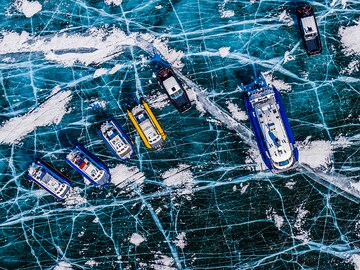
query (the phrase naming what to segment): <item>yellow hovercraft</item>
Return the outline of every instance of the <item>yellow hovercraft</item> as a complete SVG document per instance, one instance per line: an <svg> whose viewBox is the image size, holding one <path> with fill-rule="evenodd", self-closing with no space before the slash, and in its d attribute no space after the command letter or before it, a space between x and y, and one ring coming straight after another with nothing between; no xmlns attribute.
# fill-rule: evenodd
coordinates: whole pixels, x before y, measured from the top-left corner
<svg viewBox="0 0 360 270"><path fill-rule="evenodd" d="M166 138L166 135L164 131L161 127L159 123L152 112L148 104L143 100L140 101L142 102L131 109L127 109L128 116L138 132L146 147L149 148L159 149L163 147L164 142Z"/></svg>

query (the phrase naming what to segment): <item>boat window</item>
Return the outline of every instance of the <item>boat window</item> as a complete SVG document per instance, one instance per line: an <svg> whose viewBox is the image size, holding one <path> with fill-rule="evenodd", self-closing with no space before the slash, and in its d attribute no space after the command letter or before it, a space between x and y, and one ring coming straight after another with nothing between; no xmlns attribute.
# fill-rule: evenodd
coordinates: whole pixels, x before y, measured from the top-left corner
<svg viewBox="0 0 360 270"><path fill-rule="evenodd" d="M147 116L143 113L140 114L136 117L139 123L140 123L146 120L147 118Z"/></svg>
<svg viewBox="0 0 360 270"><path fill-rule="evenodd" d="M284 166L289 164L289 160L287 160L279 162L280 167L281 166Z"/></svg>
<svg viewBox="0 0 360 270"><path fill-rule="evenodd" d="M81 165L83 163L83 159L79 156L76 156L74 161L76 165Z"/></svg>
<svg viewBox="0 0 360 270"><path fill-rule="evenodd" d="M181 97L183 93L181 89L180 88L176 91L176 88L174 87L173 86L172 90L175 91L177 92L174 92L170 95L172 97L170 98L176 99L180 97L180 95Z"/></svg>
<svg viewBox="0 0 360 270"><path fill-rule="evenodd" d="M158 72L158 76L163 79L165 79L171 75L170 69L166 68L167 69L162 69Z"/></svg>

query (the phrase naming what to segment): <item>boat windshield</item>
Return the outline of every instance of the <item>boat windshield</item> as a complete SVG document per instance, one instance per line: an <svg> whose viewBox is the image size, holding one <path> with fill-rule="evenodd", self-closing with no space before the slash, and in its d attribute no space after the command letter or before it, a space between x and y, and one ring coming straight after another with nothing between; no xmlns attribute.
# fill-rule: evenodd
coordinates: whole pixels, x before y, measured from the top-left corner
<svg viewBox="0 0 360 270"><path fill-rule="evenodd" d="M143 113L140 113L140 114L136 116L136 118L138 122L138 123L142 123L143 122L147 119L148 119L147 115Z"/></svg>
<svg viewBox="0 0 360 270"><path fill-rule="evenodd" d="M180 88L176 90L176 88L174 87L172 87L172 91L174 91L170 96L172 97L170 98L176 99L182 96L183 92L181 88Z"/></svg>
<svg viewBox="0 0 360 270"><path fill-rule="evenodd" d="M166 69L162 69L158 72L158 76L161 80L165 80L173 75L172 74L172 73L170 69L168 68L164 68Z"/></svg>
<svg viewBox="0 0 360 270"><path fill-rule="evenodd" d="M279 162L280 167L281 166L285 166L289 164L289 160L287 160Z"/></svg>

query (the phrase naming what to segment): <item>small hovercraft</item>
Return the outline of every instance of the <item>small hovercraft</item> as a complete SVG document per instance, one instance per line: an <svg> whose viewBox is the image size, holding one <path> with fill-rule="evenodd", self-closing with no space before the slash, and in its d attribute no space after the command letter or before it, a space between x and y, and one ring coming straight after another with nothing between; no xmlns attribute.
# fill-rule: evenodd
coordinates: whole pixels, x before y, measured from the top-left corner
<svg viewBox="0 0 360 270"><path fill-rule="evenodd" d="M168 97L180 113L187 111L191 108L191 103L189 98L181 82L175 74L169 63L163 59L162 59L160 55L156 53L151 59L151 62L155 64L154 70L154 74L155 74L161 87L166 93Z"/></svg>
<svg viewBox="0 0 360 270"><path fill-rule="evenodd" d="M126 160L130 158L134 153L134 148L132 143L129 137L121 127L114 119L110 119L110 120L103 123L98 131L99 134L111 152L118 158L122 160Z"/></svg>
<svg viewBox="0 0 360 270"><path fill-rule="evenodd" d="M33 181L48 192L58 200L63 200L68 197L72 189L72 184L69 179L62 174L47 163L39 159L31 165L28 171L27 177Z"/></svg>
<svg viewBox="0 0 360 270"><path fill-rule="evenodd" d="M321 53L322 49L321 41L319 32L313 9L309 4L305 6L301 7L296 10L296 14L298 21L299 27L301 32L303 43L308 55L313 55Z"/></svg>
<svg viewBox="0 0 360 270"><path fill-rule="evenodd" d="M166 135L151 110L147 103L143 99L140 104L137 105L131 109L127 109L128 116L138 132L146 147L149 148L159 149L163 147L164 142L166 138Z"/></svg>
<svg viewBox="0 0 360 270"><path fill-rule="evenodd" d="M256 81L242 88L248 94L244 101L245 101L246 110L249 117L262 158L267 167L273 171L284 171L290 169L297 163L298 157L298 150L295 145L295 141L278 91L274 86L267 84L263 76L261 74Z"/></svg>
<svg viewBox="0 0 360 270"><path fill-rule="evenodd" d="M95 186L103 186L110 182L111 177L109 170L105 164L104 164L92 154L81 145L79 143L66 157L66 162L92 183Z"/></svg>

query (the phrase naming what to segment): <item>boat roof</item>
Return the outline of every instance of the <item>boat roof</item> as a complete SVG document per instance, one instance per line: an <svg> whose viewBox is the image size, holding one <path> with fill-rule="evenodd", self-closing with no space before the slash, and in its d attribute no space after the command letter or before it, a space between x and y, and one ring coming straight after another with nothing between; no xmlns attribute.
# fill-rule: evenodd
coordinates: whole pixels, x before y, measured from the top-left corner
<svg viewBox="0 0 360 270"><path fill-rule="evenodd" d="M317 30L315 18L312 14L311 16L306 16L308 17L301 18L301 22L305 33L305 35L309 35L316 34L317 32Z"/></svg>
<svg viewBox="0 0 360 270"><path fill-rule="evenodd" d="M276 102L274 92L270 93L269 88L265 95L260 96L255 98L251 101L254 107L255 113L258 120L263 133L265 142L267 146L270 157L272 161L278 163L290 159L292 155L292 148L287 135L281 116L279 112L279 106Z"/></svg>
<svg viewBox="0 0 360 270"><path fill-rule="evenodd" d="M170 95L171 95L178 92L180 90L181 90L180 86L176 80L172 75L171 77L170 77L163 81L164 86L169 94Z"/></svg>

